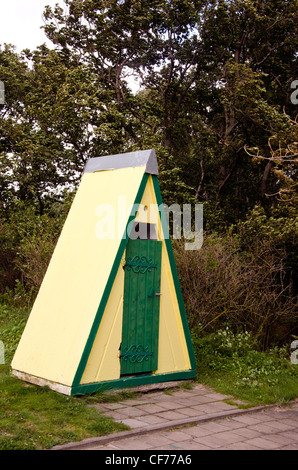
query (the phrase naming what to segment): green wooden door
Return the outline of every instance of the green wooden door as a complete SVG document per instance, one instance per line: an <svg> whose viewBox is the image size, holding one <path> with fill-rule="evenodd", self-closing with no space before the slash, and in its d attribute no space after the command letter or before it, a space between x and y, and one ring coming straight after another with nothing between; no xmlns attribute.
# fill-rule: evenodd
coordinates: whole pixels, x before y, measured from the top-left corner
<svg viewBox="0 0 298 470"><path fill-rule="evenodd" d="M160 291L161 263L161 256L162 242L156 241L139 239L135 240L129 239L126 251L124 289L123 316L122 341L120 347L121 375L126 375L139 374L157 370L158 354L159 317Z"/></svg>

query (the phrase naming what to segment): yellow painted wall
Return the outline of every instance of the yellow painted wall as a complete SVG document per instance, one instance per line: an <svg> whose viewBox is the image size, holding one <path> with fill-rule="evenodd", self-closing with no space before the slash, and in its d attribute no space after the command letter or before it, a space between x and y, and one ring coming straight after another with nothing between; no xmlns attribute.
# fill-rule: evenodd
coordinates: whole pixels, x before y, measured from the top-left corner
<svg viewBox="0 0 298 470"><path fill-rule="evenodd" d="M177 299L165 244L163 242L162 253L162 267L161 284L160 311L159 342L158 368L157 373L163 373L183 371L191 369L190 361Z"/></svg>
<svg viewBox="0 0 298 470"><path fill-rule="evenodd" d="M162 255L160 313L158 368L157 373L166 373L182 371L191 369L190 361L173 280L157 207L152 179L150 175L135 221L155 224L158 232L159 240L163 240ZM120 367L119 350L122 334L122 325L124 278L124 271L121 266L118 271L111 293L82 378L81 384L120 379Z"/></svg>
<svg viewBox="0 0 298 470"><path fill-rule="evenodd" d="M111 294L108 301L88 360L84 373L81 380L81 384L105 381L118 379L120 376L120 368L119 351L122 335L123 303L124 273L122 266L120 266L111 291Z"/></svg>
<svg viewBox="0 0 298 470"><path fill-rule="evenodd" d="M150 223L157 223L158 231L158 239L162 241L162 258L161 281L160 314L159 337L158 369L155 373L165 373L183 371L191 369L189 355L185 337L177 298L168 256L163 232L160 218L158 215L157 203L153 185L152 178L150 175L142 201L142 204L148 206L153 205Z"/></svg>
<svg viewBox="0 0 298 470"><path fill-rule="evenodd" d="M134 203L146 167L137 167L83 174L80 185L61 234L30 316L12 362L12 369L55 382L71 386L94 320L102 294L106 285L121 239L119 237L102 240L98 238L98 223L101 219L99 208L101 204L110 204L114 207L116 220L120 225L120 233L124 232L128 217L119 206L119 194L123 197L128 206ZM121 303L112 308L117 312L111 317L112 325L107 329L119 324ZM111 374L104 368L104 375L110 378ZM111 350L106 349L106 355Z"/></svg>

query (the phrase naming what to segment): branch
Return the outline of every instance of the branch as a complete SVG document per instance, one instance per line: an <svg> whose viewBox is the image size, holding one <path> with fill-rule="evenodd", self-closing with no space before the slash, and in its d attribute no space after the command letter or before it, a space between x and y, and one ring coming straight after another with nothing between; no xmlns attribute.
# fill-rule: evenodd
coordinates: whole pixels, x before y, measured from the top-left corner
<svg viewBox="0 0 298 470"><path fill-rule="evenodd" d="M200 192L201 192L203 180L204 180L204 176L205 174L203 164L203 160L202 158L200 162L201 172L201 176L199 185L196 191L195 197L197 200Z"/></svg>
<svg viewBox="0 0 298 470"><path fill-rule="evenodd" d="M262 64L269 58L272 53L273 52L280 47L282 47L285 43L285 41L282 41L282 42L274 47L271 47L269 51L261 61L257 62L256 63L257 67L258 66Z"/></svg>

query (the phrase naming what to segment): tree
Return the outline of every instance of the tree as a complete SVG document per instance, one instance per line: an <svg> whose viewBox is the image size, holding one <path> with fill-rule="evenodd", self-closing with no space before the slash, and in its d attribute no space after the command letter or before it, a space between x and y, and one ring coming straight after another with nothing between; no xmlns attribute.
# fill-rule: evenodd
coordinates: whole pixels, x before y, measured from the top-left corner
<svg viewBox="0 0 298 470"><path fill-rule="evenodd" d="M294 121L287 116L289 125L286 132L282 135L274 135L269 139L268 144L270 152L270 156L267 157L261 154L259 148L251 149L248 152L256 162L266 161L266 167L270 168L276 177L276 191L272 194L267 194L267 196L276 198L280 202L284 204L292 205L297 207L298 199L298 184L297 180L298 164L298 126L297 117Z"/></svg>
<svg viewBox="0 0 298 470"><path fill-rule="evenodd" d="M118 115L109 99L109 92L104 89L90 70L82 64L78 64L68 59L65 55L42 46L33 52L25 51L18 56L11 47L5 47L0 54L0 74L6 85L6 102L1 108L1 138L0 142L2 183L1 188L1 199L6 205L14 198L23 201L31 201L38 209L40 213L44 212L47 201L57 201L67 188L74 190L88 157L98 156L99 148L102 153L111 153L123 138L118 125Z"/></svg>
<svg viewBox="0 0 298 470"><path fill-rule="evenodd" d="M205 147L199 134L196 138L196 146L198 150L195 157L200 172L193 171L192 185L196 187L199 199L206 200L213 214L215 208L222 213L226 223L244 216L255 203L268 204L265 194L275 183L275 179L265 162L257 166L245 152L245 145L259 145L266 156L268 137L284 131L288 127L283 111L284 104L288 106L289 111L294 111L290 105L288 87L297 67L297 38L294 33L297 14L297 2L258 2L212 1L206 3L200 29L200 36L202 40L201 67L209 65L213 75L209 74L213 85L209 85L209 107L201 113L205 126L204 139L206 135L206 129L210 131ZM207 155L211 153L212 161Z"/></svg>
<svg viewBox="0 0 298 470"><path fill-rule="evenodd" d="M180 199L196 197L198 202L205 202L208 214L222 214L222 220L228 224L245 215L256 203L268 204L265 194L275 186L277 180L266 162L256 165L245 151L245 147L257 146L265 157L269 156L267 141L274 135L286 131L288 125L282 110L285 102L289 108L288 84L294 77L296 62L297 38L295 34L297 1L273 0L268 1L210 0L206 1L190 0L65 0L65 10L58 6L44 10L45 32L55 45L55 51L40 48L27 56L33 63L27 82L26 98L35 126L43 137L40 149L58 146L55 168L69 181L76 172L80 172L86 159L91 156L122 152L152 146L156 147L161 169L161 182L166 182L170 171L173 199L180 192L175 185L175 174L180 176L179 188L185 187ZM142 84L141 92L134 94L130 88L128 78L133 75L137 76Z"/></svg>

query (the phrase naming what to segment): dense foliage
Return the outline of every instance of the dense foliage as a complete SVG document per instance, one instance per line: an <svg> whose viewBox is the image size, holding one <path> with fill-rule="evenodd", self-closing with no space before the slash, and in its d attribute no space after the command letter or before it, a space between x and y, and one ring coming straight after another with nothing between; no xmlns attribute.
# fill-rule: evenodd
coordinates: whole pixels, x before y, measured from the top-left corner
<svg viewBox="0 0 298 470"><path fill-rule="evenodd" d="M190 320L192 327L228 321L258 333L266 347L273 336L284 339L297 332L297 242L298 233L297 204L297 104L291 100L291 84L297 78L297 0L125 0L64 0L64 7L46 8L44 14L44 32L52 42L52 48L42 45L33 51L25 50L19 55L10 44L0 47L0 79L5 85L5 104L0 105L0 241L0 289L2 295L22 285L26 295L39 286L86 161L90 157L155 147L158 158L162 191L165 203L200 203L204 205L205 243L201 252L184 253L178 243L176 255ZM133 77L139 82L137 92L132 86Z"/></svg>

